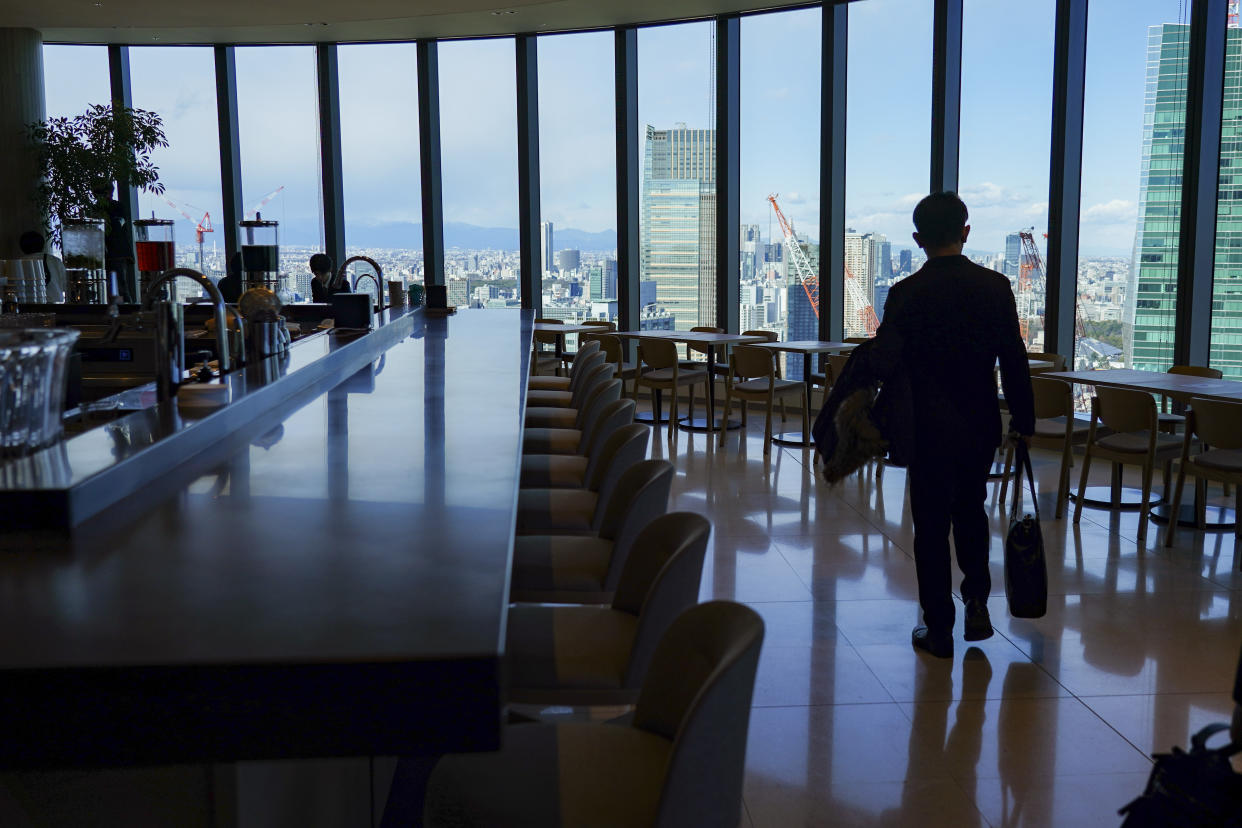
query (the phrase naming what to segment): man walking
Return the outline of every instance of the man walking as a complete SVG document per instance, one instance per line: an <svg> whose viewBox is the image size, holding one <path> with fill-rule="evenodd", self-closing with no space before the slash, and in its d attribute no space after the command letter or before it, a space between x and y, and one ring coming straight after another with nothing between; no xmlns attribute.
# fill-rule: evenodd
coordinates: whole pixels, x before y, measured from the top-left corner
<svg viewBox="0 0 1242 828"><path fill-rule="evenodd" d="M974 642L993 635L986 603L991 587L989 567L989 521L984 506L988 476L1002 433L994 370L999 359L1003 388L1012 418L1010 431L1028 437L1034 430L1033 400L1025 347L1020 331L1015 302L1008 279L967 259L961 254L970 231L967 208L955 193L939 191L924 198L914 209L914 241L927 253L927 264L890 289L878 338L893 330L901 336L902 359L911 379L915 427L915 452L909 469L916 566L924 624L913 629L912 644L940 658L952 657L955 610L952 593L949 531L963 577L961 591L965 606L965 640Z"/></svg>

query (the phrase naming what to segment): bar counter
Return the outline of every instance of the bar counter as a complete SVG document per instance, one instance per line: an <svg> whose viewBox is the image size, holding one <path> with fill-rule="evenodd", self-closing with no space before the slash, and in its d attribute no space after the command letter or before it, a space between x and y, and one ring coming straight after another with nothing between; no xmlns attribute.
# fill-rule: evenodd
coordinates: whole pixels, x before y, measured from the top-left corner
<svg viewBox="0 0 1242 828"><path fill-rule="evenodd" d="M230 430L222 440L71 531L7 531L0 541L0 763L12 769L420 753L494 748L499 741L500 677L532 321L530 311L463 311L449 318L429 318L417 311L389 322L410 329L372 364L330 388L307 387L268 413Z"/></svg>

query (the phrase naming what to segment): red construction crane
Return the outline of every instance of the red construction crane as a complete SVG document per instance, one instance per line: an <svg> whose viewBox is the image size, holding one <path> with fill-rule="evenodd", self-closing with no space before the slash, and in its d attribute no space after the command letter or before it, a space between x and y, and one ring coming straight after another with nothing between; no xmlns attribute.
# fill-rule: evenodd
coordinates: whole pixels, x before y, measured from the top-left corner
<svg viewBox="0 0 1242 828"><path fill-rule="evenodd" d="M183 207L190 207L196 210L201 209L188 204L180 206L165 196L164 201L176 210L195 226L195 236L198 247L198 271L205 273L204 266L205 262L204 251L204 234L214 231L208 211L204 210L202 218L196 221Z"/></svg>
<svg viewBox="0 0 1242 828"><path fill-rule="evenodd" d="M262 208L271 201L274 197L285 189L285 185L282 185L277 188L263 197L259 203L245 214L247 219L254 219Z"/></svg>
<svg viewBox="0 0 1242 828"><path fill-rule="evenodd" d="M1019 231L1022 247L1019 268L1019 284L1016 299L1018 306L1019 319L1022 338L1029 348L1031 344L1030 330L1031 324L1038 318L1037 309L1039 301L1046 295L1044 264L1033 234L1034 228ZM1075 300L1075 327L1076 339L1085 335L1076 295Z"/></svg>
<svg viewBox="0 0 1242 828"><path fill-rule="evenodd" d="M817 319L819 318L819 291L818 270L812 267L795 235L791 222L785 217L776 200L779 194L769 194L768 199L777 217L785 241L787 261L791 264L808 298ZM845 271L845 284L847 295L851 298L860 322L867 336L872 336L878 328L879 322L872 304L863 292L852 272L846 266Z"/></svg>

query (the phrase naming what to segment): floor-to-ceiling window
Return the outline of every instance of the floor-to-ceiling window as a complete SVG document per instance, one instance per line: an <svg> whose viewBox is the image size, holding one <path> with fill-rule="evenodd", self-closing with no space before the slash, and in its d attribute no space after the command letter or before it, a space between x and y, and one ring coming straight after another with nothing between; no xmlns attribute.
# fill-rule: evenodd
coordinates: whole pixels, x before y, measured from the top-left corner
<svg viewBox="0 0 1242 828"><path fill-rule="evenodd" d="M639 29L638 36L638 68L641 177L640 194L640 295L644 310L642 324L647 328L715 326L716 242L715 226L716 204L715 63L714 23L706 21Z"/></svg>
<svg viewBox="0 0 1242 828"><path fill-rule="evenodd" d="M821 10L811 8L746 16L741 19L741 173L740 330L771 330L786 340L818 340L820 100ZM789 376L801 376L802 356L788 355L786 369Z"/></svg>
<svg viewBox="0 0 1242 828"><path fill-rule="evenodd" d="M1015 25L1013 5L1002 0L964 0L959 191L970 212L971 233L965 251L973 260L1008 276L1013 287L1023 334L1029 350L1044 351L1045 256L1047 227L1055 0L1032 0L1023 4L1020 25Z"/></svg>
<svg viewBox="0 0 1242 828"><path fill-rule="evenodd" d="M1242 379L1242 31L1234 20L1227 32L1227 48L1217 212L1216 239L1211 325L1210 364L1231 378Z"/></svg>
<svg viewBox="0 0 1242 828"><path fill-rule="evenodd" d="M542 315L547 318L617 320L617 297L614 52L612 31L546 36L538 38L541 250L543 273Z"/></svg>
<svg viewBox="0 0 1242 828"><path fill-rule="evenodd" d="M46 117L71 117L83 114L89 105L108 105L111 101L109 66L106 46L45 44L43 50Z"/></svg>
<svg viewBox="0 0 1242 828"><path fill-rule="evenodd" d="M383 269L384 281L423 282L420 178L415 45L411 43L345 45L338 47L339 94L346 251L348 256L369 256Z"/></svg>
<svg viewBox="0 0 1242 828"><path fill-rule="evenodd" d="M137 211L140 219L154 218L174 221L177 265L193 267L209 276L218 277L225 275L224 229L215 227L222 217L218 120L213 53L211 47L130 47L132 105L159 113L170 146L153 151L151 160L160 168L160 180L167 190L161 195L140 191Z"/></svg>
<svg viewBox="0 0 1242 828"><path fill-rule="evenodd" d="M848 5L846 232L844 242L845 268L845 335L864 336L873 334L892 283L919 268L924 256L911 240L913 207L927 192L929 182L933 3L922 0L868 0ZM843 274L831 274L830 278L840 280Z"/></svg>
<svg viewBox="0 0 1242 828"><path fill-rule="evenodd" d="M1190 3L1173 0L1093 0L1089 8L1085 98L1080 247L1077 290L1081 329L1073 356L1077 367L1129 366L1151 370L1166 370L1173 362L1174 324Z"/></svg>
<svg viewBox="0 0 1242 828"><path fill-rule="evenodd" d="M518 218L518 179L515 45L511 38L445 42L438 45L445 258L445 273L450 305L485 307L516 307L520 305Z"/></svg>
<svg viewBox="0 0 1242 828"><path fill-rule="evenodd" d="M281 287L300 297L310 297L309 256L322 250L324 242L320 164L317 77L314 47L309 46L241 47L236 49L237 87L243 208L246 220L257 218L279 221Z"/></svg>

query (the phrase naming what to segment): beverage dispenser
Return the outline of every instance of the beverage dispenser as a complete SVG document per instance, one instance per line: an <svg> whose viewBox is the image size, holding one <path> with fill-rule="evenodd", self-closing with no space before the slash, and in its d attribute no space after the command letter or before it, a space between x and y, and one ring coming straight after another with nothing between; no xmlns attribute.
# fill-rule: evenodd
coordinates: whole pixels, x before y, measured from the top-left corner
<svg viewBox="0 0 1242 828"><path fill-rule="evenodd" d="M261 214L257 214L254 220L244 220L239 223L242 233L242 243L241 247L243 279L246 288L263 287L275 292L280 288L279 261L278 222L262 219Z"/></svg>
<svg viewBox="0 0 1242 828"><path fill-rule="evenodd" d="M67 302L79 304L106 304L115 292L115 286L109 286L105 265L105 238L104 221L97 219L65 219L61 226L61 243L67 279Z"/></svg>
<svg viewBox="0 0 1242 828"><path fill-rule="evenodd" d="M136 238L135 242L140 291L140 295L145 298L150 284L156 280L161 274L175 266L175 254L174 221L158 219L152 218L135 221ZM168 294L175 283L169 282L160 286L157 290L160 298L170 298L175 301L177 297Z"/></svg>

